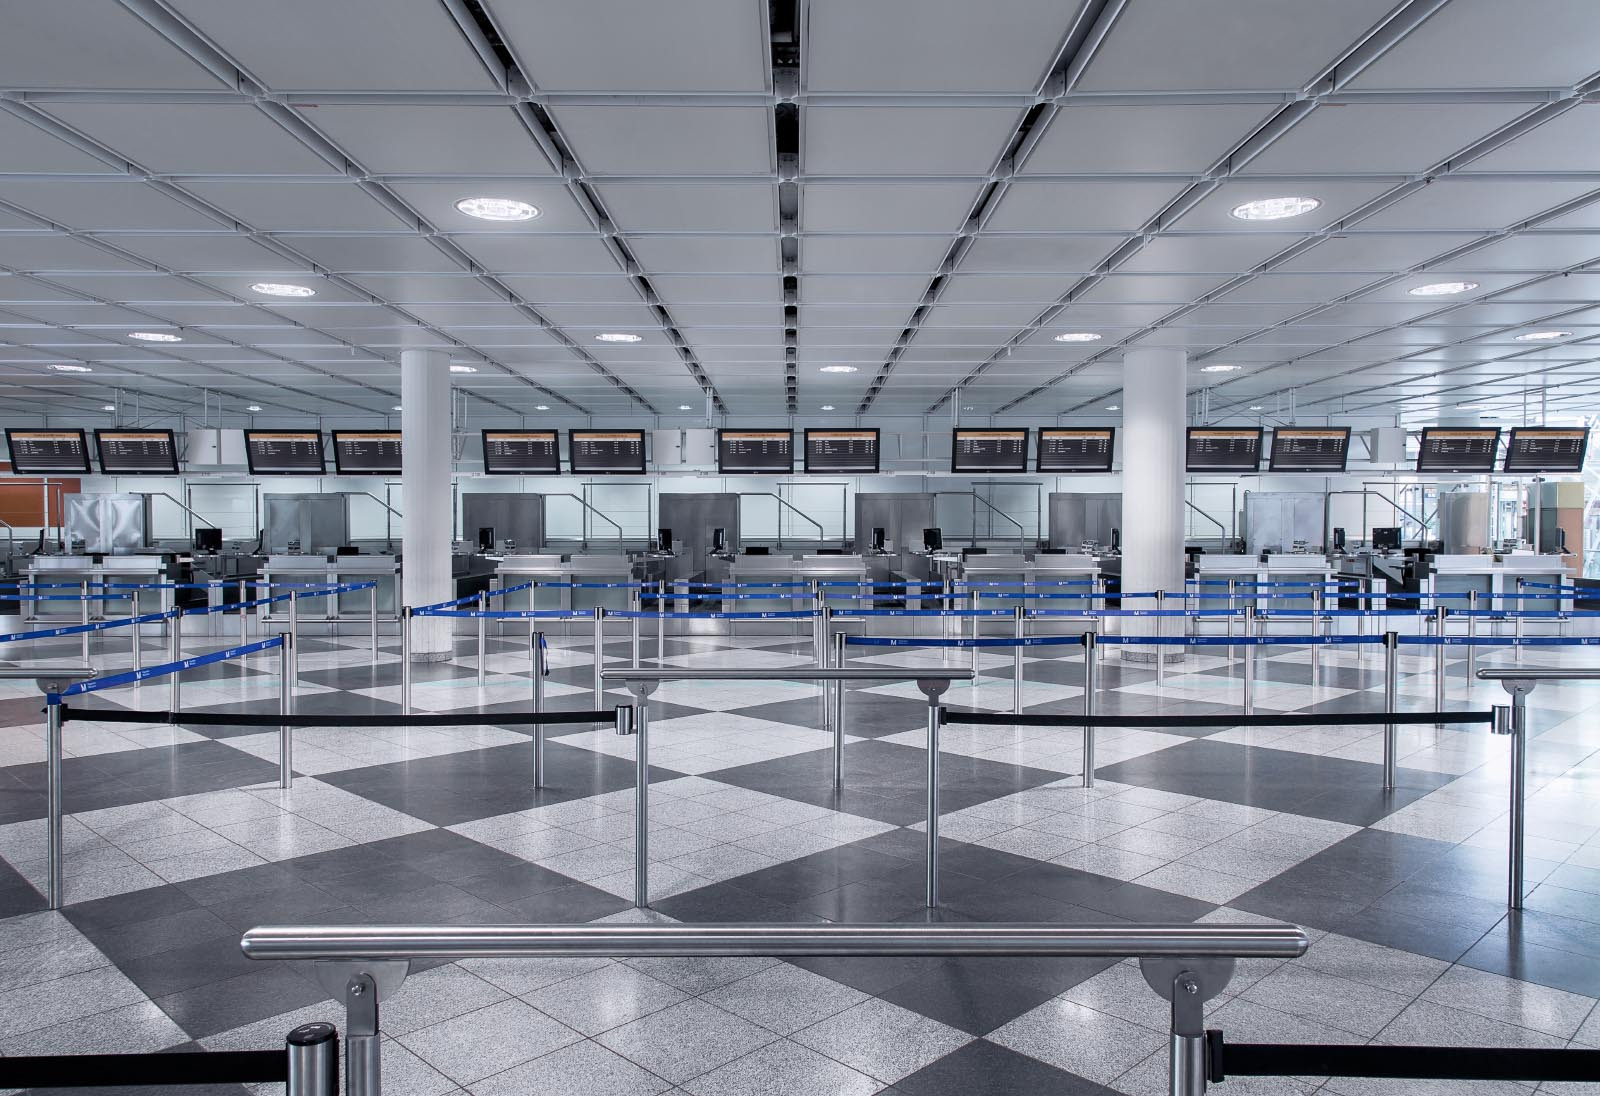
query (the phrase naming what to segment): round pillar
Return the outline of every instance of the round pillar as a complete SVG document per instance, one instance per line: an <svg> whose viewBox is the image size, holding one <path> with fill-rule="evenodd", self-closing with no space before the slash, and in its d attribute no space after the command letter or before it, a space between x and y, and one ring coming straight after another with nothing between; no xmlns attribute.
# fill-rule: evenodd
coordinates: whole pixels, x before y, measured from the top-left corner
<svg viewBox="0 0 1600 1096"><path fill-rule="evenodd" d="M451 487L452 467L450 377L448 353L438 349L408 349L401 352L402 505L403 515L402 603L410 607L440 602L453 597L451 555L453 522ZM453 645L452 622L449 618L423 617L411 622L412 661L442 661L451 657Z"/></svg>
<svg viewBox="0 0 1600 1096"><path fill-rule="evenodd" d="M1122 448L1122 589L1135 592L1162 590L1171 593L1184 590L1185 571L1184 540L1186 389L1187 351L1177 348L1151 347L1128 350L1124 357ZM1160 627L1155 618L1123 618L1127 635L1182 634L1181 627ZM1155 663L1155 651L1163 651L1168 661L1181 661L1182 648L1129 647L1123 649L1124 660ZM1155 608L1152 598L1124 603L1124 608Z"/></svg>

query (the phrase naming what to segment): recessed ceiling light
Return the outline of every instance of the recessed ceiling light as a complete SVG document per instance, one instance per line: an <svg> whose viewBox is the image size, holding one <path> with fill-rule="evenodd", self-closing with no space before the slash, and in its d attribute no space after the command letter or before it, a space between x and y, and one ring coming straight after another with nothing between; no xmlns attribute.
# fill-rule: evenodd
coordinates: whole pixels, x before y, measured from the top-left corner
<svg viewBox="0 0 1600 1096"><path fill-rule="evenodd" d="M1479 283L1468 281L1430 283L1414 287L1408 290L1408 294L1423 297L1455 295L1479 288Z"/></svg>
<svg viewBox="0 0 1600 1096"><path fill-rule="evenodd" d="M459 212L475 218L494 221L524 221L533 219L539 216L540 210L531 204L517 200L486 197L468 197L455 202L455 207Z"/></svg>
<svg viewBox="0 0 1600 1096"><path fill-rule="evenodd" d="M295 284L283 283L257 282L249 287L252 292L270 296L294 298L307 298L315 295L315 290L309 287Z"/></svg>
<svg viewBox="0 0 1600 1096"><path fill-rule="evenodd" d="M476 367L463 364L453 364L449 366L449 372L457 374L472 374L478 371Z"/></svg>
<svg viewBox="0 0 1600 1096"><path fill-rule="evenodd" d="M974 411L976 406L972 405L964 405L962 408L963 411Z"/></svg>
<svg viewBox="0 0 1600 1096"><path fill-rule="evenodd" d="M549 405L541 404L535 406L535 410L540 411L547 411L550 409Z"/></svg>
<svg viewBox="0 0 1600 1096"><path fill-rule="evenodd" d="M1313 211L1321 205L1320 199L1303 196L1286 196L1255 200L1235 206L1230 212L1231 216L1237 219L1253 221L1286 219L1303 215Z"/></svg>
<svg viewBox="0 0 1600 1096"><path fill-rule="evenodd" d="M65 373L89 373L93 371L91 367L74 364L50 364L49 369L53 371Z"/></svg>
<svg viewBox="0 0 1600 1096"><path fill-rule="evenodd" d="M394 405L392 410L396 412L401 412L403 409L401 405Z"/></svg>
<svg viewBox="0 0 1600 1096"><path fill-rule="evenodd" d="M1088 332L1066 332L1054 336L1054 341L1066 343L1078 343L1098 341L1104 337L1098 333Z"/></svg>
<svg viewBox="0 0 1600 1096"><path fill-rule="evenodd" d="M116 412L116 406L111 404L101 406L101 410L105 412Z"/></svg>
<svg viewBox="0 0 1600 1096"><path fill-rule="evenodd" d="M245 410L252 413L260 412L264 409L259 405L252 404L247 406Z"/></svg>
<svg viewBox="0 0 1600 1096"><path fill-rule="evenodd" d="M1264 410L1263 405L1250 405L1248 409L1251 411L1260 411Z"/></svg>
<svg viewBox="0 0 1600 1096"><path fill-rule="evenodd" d="M825 411L831 411L835 410L835 405L821 405L820 410Z"/></svg>
<svg viewBox="0 0 1600 1096"><path fill-rule="evenodd" d="M692 410L691 405L684 404L682 405L678 405L678 411L688 411Z"/></svg>
<svg viewBox="0 0 1600 1096"><path fill-rule="evenodd" d="M128 338L140 341L158 343L174 343L183 341L180 336L163 332L139 332L129 332Z"/></svg>
<svg viewBox="0 0 1600 1096"><path fill-rule="evenodd" d="M1224 373L1238 371L1243 367L1238 365L1228 364L1214 364L1200 367L1200 372L1205 373Z"/></svg>
<svg viewBox="0 0 1600 1096"><path fill-rule="evenodd" d="M608 343L636 343L642 341L642 336L630 333L607 332L594 335L596 341Z"/></svg>
<svg viewBox="0 0 1600 1096"><path fill-rule="evenodd" d="M1570 331L1554 330L1544 330L1525 333L1515 337L1516 341L1536 342L1541 341L1551 341L1567 337L1574 334Z"/></svg>
<svg viewBox="0 0 1600 1096"><path fill-rule="evenodd" d="M858 367L850 365L828 365L820 368L820 371L826 373L853 373L858 371Z"/></svg>
<svg viewBox="0 0 1600 1096"><path fill-rule="evenodd" d="M1117 411L1121 410L1120 405L1108 405L1104 410L1111 411Z"/></svg>

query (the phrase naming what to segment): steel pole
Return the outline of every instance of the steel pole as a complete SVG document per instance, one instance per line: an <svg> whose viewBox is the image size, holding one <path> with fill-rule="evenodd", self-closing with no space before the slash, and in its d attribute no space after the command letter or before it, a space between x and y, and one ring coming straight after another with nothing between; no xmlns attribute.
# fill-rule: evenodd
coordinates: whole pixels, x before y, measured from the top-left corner
<svg viewBox="0 0 1600 1096"><path fill-rule="evenodd" d="M487 617L483 615L487 610L487 593L480 592L476 603L479 614L476 619L477 665L477 684L480 689L484 688L486 684L486 637Z"/></svg>
<svg viewBox="0 0 1600 1096"><path fill-rule="evenodd" d="M1526 735L1526 691L1518 687L1512 693L1510 797L1509 870L1508 905L1512 910L1522 910L1524 903L1525 829L1527 744Z"/></svg>
<svg viewBox="0 0 1600 1096"><path fill-rule="evenodd" d="M379 651L379 639L377 597L377 585L375 581L368 589L369 628L370 656L376 661Z"/></svg>
<svg viewBox="0 0 1600 1096"><path fill-rule="evenodd" d="M604 690L602 675L604 659L603 645L604 641L604 609L598 605L592 609L593 617L593 702L597 710L603 702Z"/></svg>
<svg viewBox="0 0 1600 1096"><path fill-rule="evenodd" d="M80 625L87 626L90 622L89 597L89 582L85 580L80 583ZM80 650L82 661L87 664L90 656L90 634L87 630L80 634Z"/></svg>
<svg viewBox="0 0 1600 1096"><path fill-rule="evenodd" d="M1446 619L1447 609L1441 605L1436 605L1434 611L1434 637L1440 641L1435 648L1434 669L1434 706L1436 711L1443 711L1446 694L1446 675L1447 667L1445 654L1446 648L1443 641L1446 635Z"/></svg>
<svg viewBox="0 0 1600 1096"><path fill-rule="evenodd" d="M294 635L287 632L282 638L280 649L280 715L285 716L292 714L294 706L294 692L296 672L295 665ZM292 765L293 737L292 728L284 722L279 729L280 788L286 789L292 787Z"/></svg>
<svg viewBox="0 0 1600 1096"><path fill-rule="evenodd" d="M926 750L927 754L927 822L925 884L925 904L928 909L938 907L939 867L939 811L940 789L939 726L940 720L939 693L929 692L927 698Z"/></svg>
<svg viewBox="0 0 1600 1096"><path fill-rule="evenodd" d="M980 594L975 588L970 594L970 607L973 611L971 616L972 626L972 638L976 640L980 637L981 619L978 613L980 606ZM980 682L980 654L979 647L975 643L971 651L971 668L973 675L972 685L976 688Z"/></svg>
<svg viewBox="0 0 1600 1096"><path fill-rule="evenodd" d="M1245 641L1242 656L1243 712L1247 715L1253 715L1255 658L1255 609L1253 604L1246 604L1243 627Z"/></svg>
<svg viewBox="0 0 1600 1096"><path fill-rule="evenodd" d="M846 686L844 681L831 682L833 687L831 716L833 747L833 785L836 793L843 788L843 771L844 719ZM846 634L838 631L834 636L834 665L841 669L845 663Z"/></svg>
<svg viewBox="0 0 1600 1096"><path fill-rule="evenodd" d="M649 839L648 806L649 763L648 758L648 697L638 694L635 707L618 706L616 710L617 732L625 735L630 730L636 737L635 812L634 903L637 908L649 908Z"/></svg>
<svg viewBox="0 0 1600 1096"><path fill-rule="evenodd" d="M337 1032L333 1025L321 1022L313 1022L298 1027L289 1032L286 1038L286 1050L288 1061L286 1096L338 1096L339 1085L338 1066L339 1041Z"/></svg>
<svg viewBox="0 0 1600 1096"><path fill-rule="evenodd" d="M1024 639L1024 609L1019 606L1014 608L1014 637L1016 644L1013 649L1013 714L1021 715L1023 707L1024 664L1022 640Z"/></svg>
<svg viewBox="0 0 1600 1096"><path fill-rule="evenodd" d="M181 639L183 610L179 607L175 607L170 615L169 662L176 663L181 660ZM175 669L169 676L169 710L176 712L180 707L180 673Z"/></svg>
<svg viewBox="0 0 1600 1096"><path fill-rule="evenodd" d="M665 623L667 608L667 583L665 579L658 580L656 604L657 620L655 658L659 666L666 657L665 646Z"/></svg>
<svg viewBox="0 0 1600 1096"><path fill-rule="evenodd" d="M534 714L542 714L544 710L545 688L545 660L544 647L545 637L543 631L535 631L530 636L530 664L532 680L532 701ZM544 786L544 756L545 734L543 724L536 724L533 729L533 782L535 789Z"/></svg>
<svg viewBox="0 0 1600 1096"><path fill-rule="evenodd" d="M1397 701L1397 680L1398 634L1390 630L1384 634L1385 666L1384 689L1384 708L1387 713L1395 713ZM1392 791L1396 785L1397 749L1397 729L1395 724L1387 722L1384 726L1383 755L1383 790Z"/></svg>
<svg viewBox="0 0 1600 1096"><path fill-rule="evenodd" d="M241 578L238 583L239 620L239 641L241 646L248 644L248 609L244 607L250 599L248 592L249 587L246 579Z"/></svg>
<svg viewBox="0 0 1600 1096"><path fill-rule="evenodd" d="M1479 603L1478 590L1469 591L1468 602L1468 613L1466 625L1466 633L1468 638L1467 653L1467 680L1469 693L1476 674L1476 647L1473 641L1476 637L1476 629L1477 611Z"/></svg>
<svg viewBox="0 0 1600 1096"><path fill-rule="evenodd" d="M1311 686L1314 691L1320 688L1320 657L1321 647L1315 640L1321 637L1323 630L1323 596L1321 590L1313 590L1312 601L1311 633L1314 641L1311 647Z"/></svg>
<svg viewBox="0 0 1600 1096"><path fill-rule="evenodd" d="M412 671L411 652L411 627L412 607L406 606L400 610L401 656L401 701L403 714L411 714Z"/></svg>
<svg viewBox="0 0 1600 1096"><path fill-rule="evenodd" d="M1083 633L1084 663L1083 709L1085 717L1093 717L1095 713L1097 681L1097 633L1092 629ZM1083 728L1082 754L1083 758L1083 772L1082 787L1094 787L1094 762L1095 740L1094 728L1086 722Z"/></svg>
<svg viewBox="0 0 1600 1096"><path fill-rule="evenodd" d="M641 628L639 616L630 617L631 633L631 667L636 669L640 667L641 645ZM642 612L642 608L635 611Z"/></svg>
<svg viewBox="0 0 1600 1096"><path fill-rule="evenodd" d="M289 593L289 632L297 637L298 633L298 597L299 591L291 589Z"/></svg>
<svg viewBox="0 0 1600 1096"><path fill-rule="evenodd" d="M1165 618L1161 615L1163 606L1165 591L1155 590L1156 634L1158 641L1165 638ZM1164 684L1165 668L1164 646L1159 642L1154 645L1158 687Z"/></svg>
<svg viewBox="0 0 1600 1096"><path fill-rule="evenodd" d="M1517 597L1515 604L1516 611L1513 619L1514 625L1514 662L1520 664L1523 660L1523 649L1522 645L1523 631L1523 618L1521 614L1525 607L1523 595L1525 580L1521 577L1516 577L1516 584Z"/></svg>
<svg viewBox="0 0 1600 1096"><path fill-rule="evenodd" d="M60 701L46 705L47 785L47 866L48 872L47 895L50 909L60 909L64 904L64 849L63 826L64 811L62 774L63 758L63 727Z"/></svg>
<svg viewBox="0 0 1600 1096"><path fill-rule="evenodd" d="M137 670L142 668L141 624L135 623L130 626L132 634L130 644L132 669ZM134 590L132 594L132 617L136 620L141 615L140 608L140 591Z"/></svg>

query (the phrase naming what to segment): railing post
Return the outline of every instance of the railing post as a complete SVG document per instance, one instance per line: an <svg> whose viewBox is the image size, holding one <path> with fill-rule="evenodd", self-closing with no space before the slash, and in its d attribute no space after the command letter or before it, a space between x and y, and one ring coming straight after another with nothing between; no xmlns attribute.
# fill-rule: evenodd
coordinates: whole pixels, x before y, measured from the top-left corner
<svg viewBox="0 0 1600 1096"><path fill-rule="evenodd" d="M604 694L602 675L604 660L604 608L598 605L593 608L593 702L596 710L602 705Z"/></svg>
<svg viewBox="0 0 1600 1096"><path fill-rule="evenodd" d="M240 618L239 627L239 641L241 646L248 644L248 609L244 607L250 599L248 595L248 584L246 579L241 578L238 583L238 601L240 606L239 613Z"/></svg>
<svg viewBox="0 0 1600 1096"><path fill-rule="evenodd" d="M832 633L831 618L832 610L824 603L819 611L819 615L816 625L819 631L817 642L816 660L819 667L828 667L830 637ZM822 685L823 717L823 729L831 733L833 726L833 692L834 682L824 681Z"/></svg>
<svg viewBox="0 0 1600 1096"><path fill-rule="evenodd" d="M181 660L181 639L183 610L178 606L171 611L169 645L169 662L177 662ZM176 712L180 706L180 673L176 670L169 675L169 710Z"/></svg>
<svg viewBox="0 0 1600 1096"><path fill-rule="evenodd" d="M1384 709L1386 713L1394 714L1397 702L1397 690L1398 634L1391 630L1384 633L1385 668L1384 677ZM1397 749L1397 728L1393 722L1384 724L1383 755L1383 786L1385 791L1393 791L1396 785Z"/></svg>
<svg viewBox="0 0 1600 1096"><path fill-rule="evenodd" d="M64 904L64 853L63 822L64 812L62 775L63 753L63 724L60 701L56 700L46 707L47 789L47 866L48 874L47 893L49 909L61 909Z"/></svg>
<svg viewBox="0 0 1600 1096"><path fill-rule="evenodd" d="M288 1061L286 1096L338 1096L338 1036L333 1024L314 1022L299 1026L288 1033L286 1040L286 1050Z"/></svg>
<svg viewBox="0 0 1600 1096"><path fill-rule="evenodd" d="M1523 660L1523 618L1522 613L1525 608L1525 602L1523 596L1525 580L1519 576L1516 580L1516 586L1517 596L1515 604L1516 608L1513 619L1514 625L1514 662L1520 664Z"/></svg>
<svg viewBox="0 0 1600 1096"><path fill-rule="evenodd" d="M1085 718L1095 716L1097 681L1097 632L1092 629L1085 632L1082 637L1084 652L1084 680L1083 705ZM1085 722L1083 729L1082 753L1083 759L1083 774L1082 787L1094 787L1094 759L1095 737L1093 726Z"/></svg>
<svg viewBox="0 0 1600 1096"><path fill-rule="evenodd" d="M973 611L971 615L972 627L972 639L976 641L980 636L981 618L978 612L980 608L980 593L975 587L970 593L970 607ZM973 674L972 686L976 688L980 683L980 648L975 642L971 651L971 670Z"/></svg>
<svg viewBox="0 0 1600 1096"><path fill-rule="evenodd" d="M1022 715L1023 703L1024 669L1023 647L1021 642L1024 638L1024 611L1021 605L1014 608L1014 637L1016 644L1013 649L1013 714Z"/></svg>
<svg viewBox="0 0 1600 1096"><path fill-rule="evenodd" d="M648 753L648 694L655 687L650 683L630 683L635 699L635 706L618 706L615 710L615 730L618 735L636 735L634 826L634 905L641 909L649 907L649 834L648 801L649 768Z"/></svg>
<svg viewBox="0 0 1600 1096"><path fill-rule="evenodd" d="M1526 697L1536 683L1532 681L1513 681L1503 682L1512 699L1511 707L1496 706L1494 726L1495 733L1507 735L1511 740L1509 795L1508 872L1508 909L1523 910L1525 882L1525 830L1527 741L1526 736Z"/></svg>
<svg viewBox="0 0 1600 1096"><path fill-rule="evenodd" d="M346 1083L348 1096L381 1096L381 1070L378 993L376 981L369 973L352 974L345 987L346 1024Z"/></svg>
<svg viewBox="0 0 1600 1096"><path fill-rule="evenodd" d="M1311 632L1313 639L1311 655L1311 686L1314 691L1320 688L1320 669L1321 645L1315 641L1323 635L1323 592L1319 589L1313 589L1312 594Z"/></svg>
<svg viewBox="0 0 1600 1096"><path fill-rule="evenodd" d="M411 652L411 630L412 608L405 605L400 612L401 654L401 701L403 714L411 714L412 669Z"/></svg>
<svg viewBox="0 0 1600 1096"><path fill-rule="evenodd" d="M483 615L487 610L487 593L480 592L476 602L478 613L476 620L477 664L477 685L481 689L486 685L486 636L487 618Z"/></svg>
<svg viewBox="0 0 1600 1096"><path fill-rule="evenodd" d="M86 627L90 622L89 599L89 584L87 580L83 580L80 585L80 624ZM80 645L82 661L87 665L90 655L90 634L87 630L80 634Z"/></svg>
<svg viewBox="0 0 1600 1096"><path fill-rule="evenodd" d="M641 644L641 631L640 618L636 615L630 618L631 630L631 667L635 669L640 668ZM642 600L636 600L636 612L642 612Z"/></svg>
<svg viewBox="0 0 1600 1096"><path fill-rule="evenodd" d="M1205 1096L1208 1079L1203 1011L1205 995L1198 977L1192 971L1184 970L1177 974L1171 987L1171 1022L1169 1088L1170 1096Z"/></svg>
<svg viewBox="0 0 1600 1096"><path fill-rule="evenodd" d="M1436 605L1434 611L1434 636L1439 641L1435 648L1434 669L1434 703L1435 711L1443 711L1446 693L1446 646L1444 642L1446 635L1446 619L1447 609L1441 605Z"/></svg>
<svg viewBox="0 0 1600 1096"><path fill-rule="evenodd" d="M282 644L280 648L280 715L289 716L294 710L294 699L297 671L294 633L285 633L282 637ZM280 788L286 789L292 787L292 768L293 730L285 723L279 727L279 740Z"/></svg>
<svg viewBox="0 0 1600 1096"><path fill-rule="evenodd" d="M939 819L940 785L939 731L941 718L939 699L948 686L948 681L920 679L916 683L927 698L927 798L925 884L925 904L927 908L937 908L939 891Z"/></svg>
<svg viewBox="0 0 1600 1096"><path fill-rule="evenodd" d="M1234 618L1236 607L1236 579L1231 577L1227 581L1228 614L1226 620L1227 636L1232 639L1235 631ZM1237 656L1237 648L1230 643L1228 648L1230 664L1230 674L1232 664Z"/></svg>
<svg viewBox="0 0 1600 1096"><path fill-rule="evenodd" d="M1245 715L1253 715L1255 656L1255 609L1253 604L1246 604L1245 609L1243 628L1245 642L1242 657L1243 709Z"/></svg>
<svg viewBox="0 0 1600 1096"><path fill-rule="evenodd" d="M1476 647L1474 643L1476 636L1476 624L1479 602L1478 591L1472 589L1468 596L1468 612L1466 626L1466 634L1468 639L1467 650L1467 678L1469 695L1471 688L1471 682L1475 680L1476 670Z"/></svg>
<svg viewBox="0 0 1600 1096"><path fill-rule="evenodd" d="M658 665L664 665L665 654L665 624L667 608L667 595L668 587L667 582L664 578L658 581L656 603L657 620L655 658Z"/></svg>
<svg viewBox="0 0 1600 1096"><path fill-rule="evenodd" d="M137 670L142 668L141 625L136 621L140 614L140 591L136 589L131 594L132 616L136 622L131 625L131 639L130 643L132 669Z"/></svg>
<svg viewBox="0 0 1600 1096"><path fill-rule="evenodd" d="M375 580L368 589L369 635L371 657L376 661L379 651L379 639L377 597L377 584Z"/></svg>
<svg viewBox="0 0 1600 1096"><path fill-rule="evenodd" d="M530 663L532 679L532 702L534 714L542 714L544 710L545 677L544 632L536 631L530 634ZM536 724L533 729L533 782L535 789L544 786L544 757L545 733L543 724Z"/></svg>
<svg viewBox="0 0 1600 1096"><path fill-rule="evenodd" d="M836 793L843 788L843 749L846 684L842 679L832 682L833 689L831 710L833 766L833 786ZM845 662L846 634L838 631L834 636L834 666L843 669Z"/></svg>
<svg viewBox="0 0 1600 1096"><path fill-rule="evenodd" d="M298 590L290 589L289 594L289 632L297 637L298 631Z"/></svg>

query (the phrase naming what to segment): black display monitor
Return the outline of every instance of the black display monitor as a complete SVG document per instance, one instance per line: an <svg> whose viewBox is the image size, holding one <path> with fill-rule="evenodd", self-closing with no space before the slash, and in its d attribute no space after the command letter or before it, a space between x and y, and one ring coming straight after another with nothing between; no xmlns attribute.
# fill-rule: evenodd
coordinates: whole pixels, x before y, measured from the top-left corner
<svg viewBox="0 0 1600 1096"><path fill-rule="evenodd" d="M1427 427L1422 431L1418 456L1415 470L1420 473L1493 473L1501 430L1497 427Z"/></svg>
<svg viewBox="0 0 1600 1096"><path fill-rule="evenodd" d="M321 433L317 431L263 430L245 430L247 464L251 475L299 475L318 476L324 474L324 462Z"/></svg>
<svg viewBox="0 0 1600 1096"><path fill-rule="evenodd" d="M341 475L399 475L402 471L402 433L398 431L336 431L332 432L336 471Z"/></svg>
<svg viewBox="0 0 1600 1096"><path fill-rule="evenodd" d="M574 430L568 430L570 467L573 474L644 474L646 461L644 434L643 430Z"/></svg>
<svg viewBox="0 0 1600 1096"><path fill-rule="evenodd" d="M1273 432L1273 440L1269 462L1269 472L1343 472L1347 466L1350 435L1350 427L1276 427Z"/></svg>
<svg viewBox="0 0 1600 1096"><path fill-rule="evenodd" d="M1514 427L1510 432L1503 468L1507 473L1578 473L1582 471L1585 459L1588 432L1586 428Z"/></svg>
<svg viewBox="0 0 1600 1096"><path fill-rule="evenodd" d="M804 465L806 473L859 474L876 474L880 469L879 429L875 428L806 428L804 435Z"/></svg>
<svg viewBox="0 0 1600 1096"><path fill-rule="evenodd" d="M1110 472L1112 469L1115 427L1056 428L1043 426L1039 430L1036 464L1036 472L1080 473Z"/></svg>
<svg viewBox="0 0 1600 1096"><path fill-rule="evenodd" d="M91 470L88 447L84 431L80 429L6 429L5 433L10 454L11 469L14 474L42 475L65 474L89 474Z"/></svg>
<svg viewBox="0 0 1600 1096"><path fill-rule="evenodd" d="M1259 427L1189 427L1186 434L1186 472L1257 472L1260 464L1263 430Z"/></svg>
<svg viewBox="0 0 1600 1096"><path fill-rule="evenodd" d="M769 474L788 475L794 471L793 432L785 428L773 429L717 429L717 464L719 474Z"/></svg>
<svg viewBox="0 0 1600 1096"><path fill-rule="evenodd" d="M175 475L179 472L174 435L171 430L129 430L95 429L95 439L101 470L105 474L142 474Z"/></svg>
<svg viewBox="0 0 1600 1096"><path fill-rule="evenodd" d="M542 475L559 474L561 470L558 430L553 429L482 429L481 434L485 474L502 475Z"/></svg>
<svg viewBox="0 0 1600 1096"><path fill-rule="evenodd" d="M953 430L951 469L952 473L999 473L1027 471L1028 441L1029 430L1024 428L964 429Z"/></svg>
<svg viewBox="0 0 1600 1096"><path fill-rule="evenodd" d="M198 552L220 552L223 542L222 529L213 527L196 527L193 532L193 542L194 550Z"/></svg>
<svg viewBox="0 0 1600 1096"><path fill-rule="evenodd" d="M1373 549L1381 551L1399 551L1402 545L1400 527L1373 527L1371 531L1371 544Z"/></svg>

